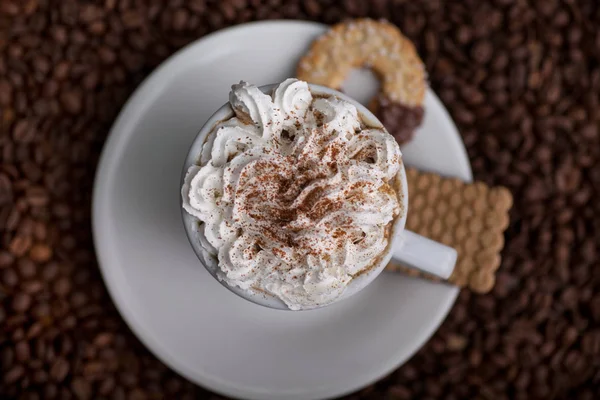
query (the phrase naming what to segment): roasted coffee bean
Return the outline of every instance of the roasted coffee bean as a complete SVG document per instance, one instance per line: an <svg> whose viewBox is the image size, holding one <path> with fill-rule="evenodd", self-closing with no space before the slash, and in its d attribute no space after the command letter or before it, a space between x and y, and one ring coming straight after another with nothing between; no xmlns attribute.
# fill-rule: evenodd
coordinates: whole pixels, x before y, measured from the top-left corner
<svg viewBox="0 0 600 400"><path fill-rule="evenodd" d="M71 384L71 388L73 393L77 399L84 400L92 398L92 389L90 383L82 378L76 378Z"/></svg>
<svg viewBox="0 0 600 400"><path fill-rule="evenodd" d="M49 262L51 263L46 264L43 269L41 274L43 279L50 283L52 281L58 276L59 272L59 267L57 263Z"/></svg>
<svg viewBox="0 0 600 400"><path fill-rule="evenodd" d="M3 377L3 382L6 384L12 384L16 382L22 378L25 373L25 368L21 365L16 365L11 368L7 370Z"/></svg>
<svg viewBox="0 0 600 400"><path fill-rule="evenodd" d="M28 342L26 341L21 341L15 344L15 353L17 361L24 363L29 360L30 356L30 347Z"/></svg>
<svg viewBox="0 0 600 400"><path fill-rule="evenodd" d="M34 260L24 258L24 259L19 260L18 267L19 273L21 277L25 279L32 278L36 273L36 264L32 261Z"/></svg>
<svg viewBox="0 0 600 400"><path fill-rule="evenodd" d="M22 292L21 293L17 293L13 298L12 305L12 307L15 312L19 312L21 313L25 312L30 308L32 301L32 299L30 295L26 293Z"/></svg>
<svg viewBox="0 0 600 400"><path fill-rule="evenodd" d="M12 269L6 269L2 271L2 283L7 287L13 287L17 285L19 281L19 278L16 272Z"/></svg>
<svg viewBox="0 0 600 400"><path fill-rule="evenodd" d="M29 255L32 261L39 263L43 263L49 261L52 256L52 249L48 245L44 244L36 244L32 246L29 252Z"/></svg>
<svg viewBox="0 0 600 400"><path fill-rule="evenodd" d="M52 379L59 383L63 381L67 376L69 372L70 368L68 361L62 358L60 358L51 363L51 367L49 372ZM51 359L52 357L48 357Z"/></svg>
<svg viewBox="0 0 600 400"><path fill-rule="evenodd" d="M113 340L113 334L112 334L108 332L104 332L97 335L94 340L94 345L100 348L105 347L111 344Z"/></svg>
<svg viewBox="0 0 600 400"><path fill-rule="evenodd" d="M24 282L21 286L22 289L25 293L30 294L35 294L41 291L44 287L42 282L35 280L36 281L32 281Z"/></svg>
<svg viewBox="0 0 600 400"><path fill-rule="evenodd" d="M31 237L25 236L15 236L12 240L9 245L9 251L15 256L20 257L24 255L30 249L32 242Z"/></svg>
<svg viewBox="0 0 600 400"><path fill-rule="evenodd" d="M60 297L64 297L70 292L71 288L71 282L68 277L61 277L54 283L53 290L56 295Z"/></svg>

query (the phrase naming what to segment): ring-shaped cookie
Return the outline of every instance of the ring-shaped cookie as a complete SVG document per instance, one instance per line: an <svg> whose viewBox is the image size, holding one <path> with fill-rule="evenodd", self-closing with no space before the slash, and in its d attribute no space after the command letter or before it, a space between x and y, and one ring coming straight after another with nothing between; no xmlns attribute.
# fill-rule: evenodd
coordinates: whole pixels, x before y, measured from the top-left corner
<svg viewBox="0 0 600 400"><path fill-rule="evenodd" d="M352 69L364 67L371 68L379 78L381 83L380 92L369 102L369 107L401 145L410 139L415 129L421 124L423 116L423 103L427 85L424 65L411 41L404 36L397 27L387 22L368 19L358 19L334 25L328 32L314 41L308 53L300 60L297 70L297 77L302 80L334 88L339 90Z"/></svg>

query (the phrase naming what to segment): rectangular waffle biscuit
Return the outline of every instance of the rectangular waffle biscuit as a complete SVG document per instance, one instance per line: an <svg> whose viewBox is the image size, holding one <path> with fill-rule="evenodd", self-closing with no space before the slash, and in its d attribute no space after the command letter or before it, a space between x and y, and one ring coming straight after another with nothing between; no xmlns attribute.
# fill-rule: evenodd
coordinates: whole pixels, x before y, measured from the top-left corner
<svg viewBox="0 0 600 400"><path fill-rule="evenodd" d="M513 203L512 194L504 187L490 187L480 182L467 183L455 178L445 178L434 173L422 172L408 168L407 172L409 207L406 229L455 248L458 253L457 264L448 282L458 286L468 288L478 293L487 293L493 288L495 281L495 273L500 265L500 252L504 245L504 233L509 223L509 211ZM440 281L442 279L391 262L385 269L389 271L401 271L413 276L419 276Z"/></svg>

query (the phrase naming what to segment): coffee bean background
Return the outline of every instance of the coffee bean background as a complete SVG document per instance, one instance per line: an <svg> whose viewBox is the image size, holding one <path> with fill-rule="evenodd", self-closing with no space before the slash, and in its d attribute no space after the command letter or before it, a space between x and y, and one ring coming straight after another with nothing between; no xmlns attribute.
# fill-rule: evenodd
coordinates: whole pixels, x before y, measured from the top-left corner
<svg viewBox="0 0 600 400"><path fill-rule="evenodd" d="M0 0L0 398L49 399L111 398L116 399L209 398L213 395L179 377L151 355L128 330L110 300L97 268L90 231L90 197L97 160L109 129L123 103L145 76L177 49L199 37L223 27L252 20L287 18L316 20L327 23L363 16L388 19L399 26L417 45L429 71L431 84L449 109L465 141L476 179L510 188L516 198L496 287L490 295L476 295L463 290L447 320L436 334L409 362L378 383L348 397L356 399L595 399L600 395L600 94L600 8L595 0L467 0L333 1L233 0L227 1L185 0Z"/></svg>

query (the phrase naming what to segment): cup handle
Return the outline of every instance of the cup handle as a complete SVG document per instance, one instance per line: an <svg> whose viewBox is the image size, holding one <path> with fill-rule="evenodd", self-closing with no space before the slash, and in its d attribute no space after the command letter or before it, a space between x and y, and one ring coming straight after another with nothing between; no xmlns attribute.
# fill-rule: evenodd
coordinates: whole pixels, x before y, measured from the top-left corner
<svg viewBox="0 0 600 400"><path fill-rule="evenodd" d="M435 275L444 279L448 279L454 270L457 258L457 252L455 249L410 231L403 230L400 236L400 244L393 247L392 256L394 261L408 267L417 269L421 271Z"/></svg>

